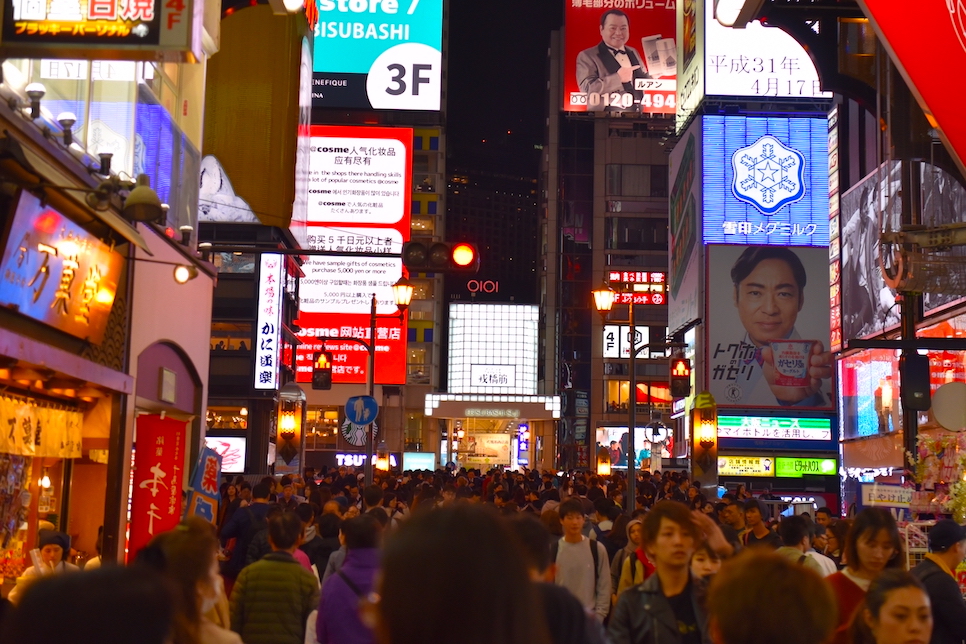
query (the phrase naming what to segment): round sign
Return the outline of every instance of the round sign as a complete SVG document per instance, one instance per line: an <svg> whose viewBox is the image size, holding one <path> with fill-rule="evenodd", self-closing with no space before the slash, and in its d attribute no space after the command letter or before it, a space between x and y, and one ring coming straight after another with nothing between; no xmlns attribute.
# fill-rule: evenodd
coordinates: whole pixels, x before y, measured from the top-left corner
<svg viewBox="0 0 966 644"><path fill-rule="evenodd" d="M952 431L963 431L966 427L966 382L950 382L939 387L932 397L932 411L937 422L945 428Z"/></svg>
<svg viewBox="0 0 966 644"><path fill-rule="evenodd" d="M352 423L346 418L341 427L341 432L344 439L351 445L358 447L362 447L366 445L368 436L367 425L357 425ZM372 424L373 430L373 437L378 436L378 429L377 425L374 421Z"/></svg>
<svg viewBox="0 0 966 644"><path fill-rule="evenodd" d="M367 78L367 95L373 109L416 110L436 111L440 109L442 56L441 52L428 45L417 43L406 43L391 47L377 57L370 68Z"/></svg>

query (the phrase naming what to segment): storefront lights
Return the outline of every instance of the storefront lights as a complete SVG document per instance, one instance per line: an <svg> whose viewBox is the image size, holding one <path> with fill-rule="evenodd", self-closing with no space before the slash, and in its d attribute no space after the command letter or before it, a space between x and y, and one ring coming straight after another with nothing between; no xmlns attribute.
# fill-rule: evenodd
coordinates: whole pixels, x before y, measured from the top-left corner
<svg viewBox="0 0 966 644"><path fill-rule="evenodd" d="M384 440L381 440L377 448L376 455L375 468L381 471L389 471L390 466L390 462L388 446Z"/></svg>
<svg viewBox="0 0 966 644"><path fill-rule="evenodd" d="M601 446L597 453L597 473L601 476L609 476L611 473L611 462L610 455L607 449Z"/></svg>

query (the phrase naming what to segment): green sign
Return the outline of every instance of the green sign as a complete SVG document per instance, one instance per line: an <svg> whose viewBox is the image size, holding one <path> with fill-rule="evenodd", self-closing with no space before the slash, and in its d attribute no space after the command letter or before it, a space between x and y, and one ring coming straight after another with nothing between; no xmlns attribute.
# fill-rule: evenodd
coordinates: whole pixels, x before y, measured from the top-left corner
<svg viewBox="0 0 966 644"><path fill-rule="evenodd" d="M776 460L776 476L786 478L800 478L806 475L827 476L834 476L838 474L837 459L809 458L798 458L778 457Z"/></svg>

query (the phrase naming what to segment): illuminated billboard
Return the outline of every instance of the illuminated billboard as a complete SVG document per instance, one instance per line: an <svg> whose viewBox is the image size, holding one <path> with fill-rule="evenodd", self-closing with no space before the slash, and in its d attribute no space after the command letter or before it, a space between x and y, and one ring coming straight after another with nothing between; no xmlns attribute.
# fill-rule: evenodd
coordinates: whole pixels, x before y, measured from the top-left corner
<svg viewBox="0 0 966 644"><path fill-rule="evenodd" d="M535 305L491 304L469 304L451 303L449 313L448 392L455 394L471 393L532 395L537 393L537 364L539 307Z"/></svg>
<svg viewBox="0 0 966 644"><path fill-rule="evenodd" d="M775 458L762 456L718 456L718 476L775 477Z"/></svg>
<svg viewBox="0 0 966 644"><path fill-rule="evenodd" d="M721 116L702 116L703 192L702 230L704 244L744 244L827 247L829 239L828 194L828 127L826 118Z"/></svg>
<svg viewBox="0 0 966 644"><path fill-rule="evenodd" d="M398 384L406 382L406 345L408 330L405 318L399 319L391 287L403 274L402 245L409 237L413 129L345 126L311 126L311 169L308 188L308 238L310 249L371 254L367 257L340 255L312 257L302 266L305 276L300 283L299 346L297 352L297 382L311 382L313 352L330 351L333 355L333 383L366 383L367 349L351 337L369 342L371 301L374 294L377 300L375 383Z"/></svg>
<svg viewBox="0 0 966 644"><path fill-rule="evenodd" d="M677 64L678 57L675 42L675 0L650 0L646 2L610 3L610 7L598 3L566 1L566 36L564 59L563 110L570 112L656 114L674 114L676 110Z"/></svg>
<svg viewBox="0 0 966 644"><path fill-rule="evenodd" d="M443 0L319 0L319 21L315 27L312 99L314 107L332 108L440 111L442 84L442 36Z"/></svg>
<svg viewBox="0 0 966 644"><path fill-rule="evenodd" d="M670 245L668 279L669 306L668 311L670 330L674 331L701 317L700 313L703 303L700 286L704 282L699 278L703 255L700 251L699 229L702 185L701 180L702 159L701 148L702 140L701 121L693 122L674 147L670 155L669 166L671 190L669 196L669 237Z"/></svg>
<svg viewBox="0 0 966 644"><path fill-rule="evenodd" d="M160 53L191 63L203 58L201 38L204 3L191 0L3 0L1 48L5 57L96 59L100 58L155 59Z"/></svg>

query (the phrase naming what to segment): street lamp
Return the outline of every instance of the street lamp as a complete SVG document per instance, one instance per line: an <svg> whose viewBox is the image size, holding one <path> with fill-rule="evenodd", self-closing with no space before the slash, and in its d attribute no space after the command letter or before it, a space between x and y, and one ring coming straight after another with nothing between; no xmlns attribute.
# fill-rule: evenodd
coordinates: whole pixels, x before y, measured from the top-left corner
<svg viewBox="0 0 966 644"><path fill-rule="evenodd" d="M636 359L637 349L633 297L629 303L629 332L630 338L629 361L628 423L627 471L628 485L628 505L631 513L636 508L636 460L635 439L636 417ZM605 321L615 302L617 294L605 281L600 288L592 292L594 297L595 307Z"/></svg>
<svg viewBox="0 0 966 644"><path fill-rule="evenodd" d="M597 452L597 474L600 476L609 476L611 473L611 460L609 451L605 447L601 446Z"/></svg>
<svg viewBox="0 0 966 644"><path fill-rule="evenodd" d="M370 320L370 332L368 342L359 341L368 350L367 383L367 392L370 397L374 397L375 346L377 318L377 296L374 292L371 299ZM405 277L401 277L392 286L393 295L398 311L398 316L402 325L405 320L404 314L411 302L414 290L413 286ZM366 485L371 485L373 481L374 453L374 440L371 422L367 429L367 457L365 463L365 477Z"/></svg>
<svg viewBox="0 0 966 644"><path fill-rule="evenodd" d="M717 486L718 482L717 469L717 444L718 418L716 401L710 392L704 391L696 396L693 409L692 426L693 435L692 442L692 464L694 480L699 480L704 488Z"/></svg>
<svg viewBox="0 0 966 644"><path fill-rule="evenodd" d="M390 468L390 463L389 450L385 440L381 440L378 446L376 454L375 468L381 471L388 472Z"/></svg>

